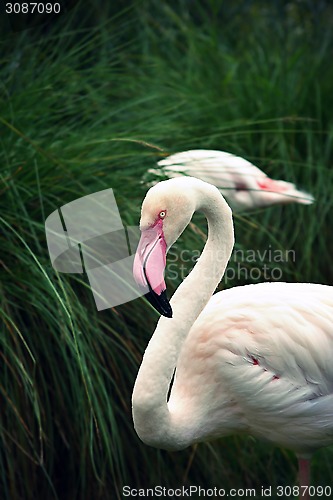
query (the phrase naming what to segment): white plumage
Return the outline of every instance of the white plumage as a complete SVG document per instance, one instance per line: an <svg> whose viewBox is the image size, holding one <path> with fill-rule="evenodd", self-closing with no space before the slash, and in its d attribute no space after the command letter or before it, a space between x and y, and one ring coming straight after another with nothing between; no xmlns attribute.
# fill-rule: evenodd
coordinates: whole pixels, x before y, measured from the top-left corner
<svg viewBox="0 0 333 500"><path fill-rule="evenodd" d="M142 234L134 264L134 276L139 285L150 289L148 297L159 311L168 317L161 317L144 355L133 392L133 415L136 431L143 441L153 446L168 449L181 449L191 444L239 432L245 432L295 451L300 461L300 485L307 485L309 480L306 462L318 448L333 444L333 287L318 284L296 283L264 283L233 288L212 295L223 275L233 248L234 241L231 211L218 189L197 179L180 177L159 183L150 189L143 203L140 223ZM165 285L163 278L166 251L178 238L197 210L205 213L208 223L208 237L203 253L191 272L178 288L171 300L173 315L164 295ZM175 367L176 372L168 403L167 397Z"/></svg>
<svg viewBox="0 0 333 500"><path fill-rule="evenodd" d="M287 204L292 203L311 204L314 200L313 196L296 188L293 183L269 178L263 171L245 159L226 152L211 150L192 150L174 154L157 162L161 170L153 169L149 171L157 176L163 174L171 178L186 175L199 178L218 187L226 198L233 211L243 211L278 204Z"/></svg>
<svg viewBox="0 0 333 500"><path fill-rule="evenodd" d="M333 442L333 365L332 361L333 345L333 288L314 284L293 284L276 282L239 287L223 291L213 296L192 327L184 342L177 361L177 372L168 407L179 412L179 402L184 413L191 416L192 432L200 431L200 440L243 431L294 450L299 456L308 457L318 448Z"/></svg>

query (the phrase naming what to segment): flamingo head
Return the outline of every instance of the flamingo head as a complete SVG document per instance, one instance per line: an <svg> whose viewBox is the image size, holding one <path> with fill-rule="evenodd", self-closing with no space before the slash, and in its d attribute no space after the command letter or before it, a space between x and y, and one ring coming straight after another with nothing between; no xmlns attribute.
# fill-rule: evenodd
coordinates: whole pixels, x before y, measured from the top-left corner
<svg viewBox="0 0 333 500"><path fill-rule="evenodd" d="M142 207L140 224L141 236L134 260L133 272L135 280L141 289L145 291L145 296L159 313L167 317L172 317L172 309L166 295L166 286L164 278L167 251L179 237L189 223L196 208L195 197L192 190L190 184L194 186L202 181L187 177L163 181L150 188L143 202Z"/></svg>

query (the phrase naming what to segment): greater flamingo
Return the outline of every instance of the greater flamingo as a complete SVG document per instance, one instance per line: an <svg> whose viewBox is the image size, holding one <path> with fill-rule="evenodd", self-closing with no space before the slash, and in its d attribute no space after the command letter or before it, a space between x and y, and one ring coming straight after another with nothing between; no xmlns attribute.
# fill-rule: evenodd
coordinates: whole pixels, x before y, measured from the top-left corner
<svg viewBox="0 0 333 500"><path fill-rule="evenodd" d="M235 433L248 433L294 451L299 459L299 481L304 490L309 486L310 457L318 448L333 444L333 287L318 284L274 282L242 286L222 291L212 295L223 275L234 245L233 221L230 209L217 188L201 180L189 177L182 177L161 182L151 188L143 201L140 226L142 232L134 262L134 276L137 283L147 291L147 297L162 315L145 352L132 395L134 427L141 440L150 446L170 450L183 449L191 444ZM169 303L167 299L164 272L167 251L187 226L196 210L203 212L208 220L208 238L202 254L192 271L180 285Z"/></svg>
<svg viewBox="0 0 333 500"><path fill-rule="evenodd" d="M148 171L157 175L162 174L170 178L187 175L199 178L218 187L227 200L233 211L244 211L279 204L288 204L292 203L313 204L314 198L308 193L298 190L294 184L280 180L274 180L270 178L261 170L245 159L227 152L211 150L191 150L174 154L159 161L160 170L152 169Z"/></svg>

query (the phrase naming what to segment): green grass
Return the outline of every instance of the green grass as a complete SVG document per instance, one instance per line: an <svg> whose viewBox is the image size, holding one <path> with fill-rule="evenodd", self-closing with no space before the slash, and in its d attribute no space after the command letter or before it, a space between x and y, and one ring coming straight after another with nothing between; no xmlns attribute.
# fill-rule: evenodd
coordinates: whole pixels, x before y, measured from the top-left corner
<svg viewBox="0 0 333 500"><path fill-rule="evenodd" d="M6 33L1 40L0 79L1 202L0 265L1 282L0 445L0 495L2 499L122 499L122 485L179 487L183 484L227 488L290 485L295 482L296 462L292 454L246 437L233 437L172 454L143 446L134 432L131 414L131 392L143 351L156 324L157 315L142 299L98 313L85 275L62 275L52 269L47 250L44 227L46 217L62 205L87 194L113 187L124 225L138 224L141 203L147 188L139 181L163 154L194 148L222 149L245 157L264 169L270 176L293 181L314 195L317 201L311 207L298 206L278 207L235 217L237 249L261 251L267 249L294 250L297 259L267 265L281 268L284 280L333 283L331 260L333 242L331 233L333 133L331 84L333 73L331 62L333 10L328 4L321 11L302 2L292 4L241 1L237 2L198 2L161 3L145 0L129 6L119 1L108 10L100 2L79 4L49 28ZM316 485L333 484L332 449L319 451L313 460L313 480ZM176 246L194 251L203 246L205 225L199 216ZM231 287L251 281L244 278L226 283ZM180 281L169 279L170 293ZM259 263L245 263L250 270Z"/></svg>

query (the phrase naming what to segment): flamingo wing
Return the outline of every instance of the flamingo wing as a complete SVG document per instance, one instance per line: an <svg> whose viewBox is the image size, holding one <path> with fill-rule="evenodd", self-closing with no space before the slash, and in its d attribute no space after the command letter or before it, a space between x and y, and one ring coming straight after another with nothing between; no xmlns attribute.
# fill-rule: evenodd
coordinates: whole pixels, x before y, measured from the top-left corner
<svg viewBox="0 0 333 500"><path fill-rule="evenodd" d="M234 426L233 430L246 430L254 435L290 448L305 455L333 440L333 365L332 361L333 343L333 288L320 285L276 283L265 283L230 289L214 295L193 326L180 354L170 407L176 407L181 397L181 406L191 410L197 421L198 434L212 437L230 432L230 425ZM209 425L206 430L201 429L209 420Z"/></svg>
<svg viewBox="0 0 333 500"><path fill-rule="evenodd" d="M192 150L174 154L159 161L158 164L168 177L176 177L182 175L187 175L197 177L218 187L227 199L233 210L245 210L277 204L285 204L295 202L305 204L312 204L314 199L311 195L297 189L293 183L269 178L263 171L245 159L227 152L211 150ZM157 173L154 169L152 172Z"/></svg>
<svg viewBox="0 0 333 500"><path fill-rule="evenodd" d="M187 175L197 177L220 188L241 189L252 188L256 187L255 179L261 179L263 182L267 177L265 173L245 159L227 152L211 150L192 150L174 154L159 161L158 165L171 176L181 173Z"/></svg>

